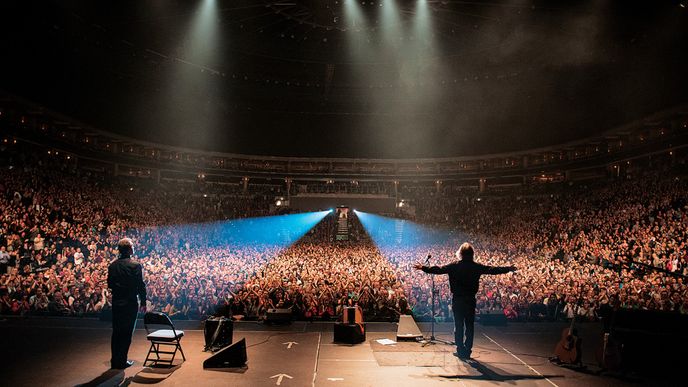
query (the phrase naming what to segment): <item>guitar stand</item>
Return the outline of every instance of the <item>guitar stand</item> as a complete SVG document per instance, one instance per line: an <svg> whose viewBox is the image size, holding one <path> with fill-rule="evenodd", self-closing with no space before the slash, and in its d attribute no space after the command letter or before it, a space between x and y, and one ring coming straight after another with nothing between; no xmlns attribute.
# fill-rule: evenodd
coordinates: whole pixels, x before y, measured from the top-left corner
<svg viewBox="0 0 688 387"><path fill-rule="evenodd" d="M441 339L437 339L434 335L432 335L428 338L420 338L417 340L420 344L421 342L421 347L426 347L424 346L438 344L455 345L455 343L451 341Z"/></svg>
<svg viewBox="0 0 688 387"><path fill-rule="evenodd" d="M556 355L548 358L548 359L552 364L565 368L573 370L583 370L587 369L587 365L586 367L581 361L577 363L566 363L562 362Z"/></svg>

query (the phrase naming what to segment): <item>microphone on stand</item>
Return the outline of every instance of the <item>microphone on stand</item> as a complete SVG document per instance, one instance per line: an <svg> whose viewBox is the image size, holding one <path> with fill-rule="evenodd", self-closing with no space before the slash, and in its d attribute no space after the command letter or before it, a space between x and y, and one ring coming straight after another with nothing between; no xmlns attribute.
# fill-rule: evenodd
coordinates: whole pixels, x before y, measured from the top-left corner
<svg viewBox="0 0 688 387"><path fill-rule="evenodd" d="M431 259L431 254L428 254L426 258L425 263L429 263L430 257Z"/></svg>

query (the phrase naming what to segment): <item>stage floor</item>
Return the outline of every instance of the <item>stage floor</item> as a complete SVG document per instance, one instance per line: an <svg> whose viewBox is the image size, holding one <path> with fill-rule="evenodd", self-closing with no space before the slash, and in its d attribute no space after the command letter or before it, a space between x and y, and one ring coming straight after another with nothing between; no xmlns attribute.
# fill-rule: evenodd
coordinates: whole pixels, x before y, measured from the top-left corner
<svg viewBox="0 0 688 387"><path fill-rule="evenodd" d="M383 338L396 340L396 323L368 323L367 342L356 345L333 344L333 323L295 322L286 326L268 326L258 323L244 322L235 324L234 340L247 339L248 367L224 371L203 370L201 362L212 354L202 351L204 341L201 322L195 321L180 321L175 324L187 334L181 341L187 361L169 370L142 367L149 345L145 337L145 331L137 328L129 354L135 365L123 371L109 370L111 323L90 319L56 318L8 318L0 321L2 348L0 352L0 386L73 386L82 385L105 386L156 384L163 386L407 386L488 386L500 385L533 386L601 386L670 384L646 377L599 374L595 363L594 351L600 336L600 324L584 324L580 326L586 370L573 370L551 364L548 360L566 324L558 323L512 323L505 327L476 326L473 362L465 363L453 356L454 347L442 344L423 347L416 342L401 342L394 346L382 346L374 340ZM452 324L436 324L436 337L452 341ZM429 324L419 324L422 332L427 335L430 328Z"/></svg>

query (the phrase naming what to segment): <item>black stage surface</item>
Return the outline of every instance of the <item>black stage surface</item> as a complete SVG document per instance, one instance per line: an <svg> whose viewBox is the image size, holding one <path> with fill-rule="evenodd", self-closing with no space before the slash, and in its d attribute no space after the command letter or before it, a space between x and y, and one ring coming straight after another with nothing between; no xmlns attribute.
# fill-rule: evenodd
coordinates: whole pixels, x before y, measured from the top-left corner
<svg viewBox="0 0 688 387"><path fill-rule="evenodd" d="M234 341L246 337L248 360L246 368L218 371L202 369L202 361L211 355L202 351L204 341L201 321L177 321L176 325L187 333L182 342L187 361L171 369L154 369L141 367L148 348L144 330L137 328L130 353L135 365L124 371L109 370L110 340L110 323L92 319L58 318L34 318L9 318L0 320L0 336L3 340L0 355L0 386L69 386L84 385L103 386L156 384L162 386L417 386L489 386L502 385L525 386L575 386L674 385L670 380L656 376L600 374L595 362L594 351L599 342L601 328L599 324L580 324L585 370L573 370L551 364L548 360L566 323L511 323L505 327L482 326L477 323L473 362L465 363L452 356L453 346L440 344L423 347L416 342L400 342L395 346L382 346L374 340L383 338L395 340L397 325L393 323L368 323L367 342L357 345L333 344L333 324L300 322L279 326L268 326L260 323L244 322L235 324ZM436 324L436 337L452 340L451 324ZM659 375L666 370L644 370L646 375ZM430 324L420 324L421 332L428 334Z"/></svg>

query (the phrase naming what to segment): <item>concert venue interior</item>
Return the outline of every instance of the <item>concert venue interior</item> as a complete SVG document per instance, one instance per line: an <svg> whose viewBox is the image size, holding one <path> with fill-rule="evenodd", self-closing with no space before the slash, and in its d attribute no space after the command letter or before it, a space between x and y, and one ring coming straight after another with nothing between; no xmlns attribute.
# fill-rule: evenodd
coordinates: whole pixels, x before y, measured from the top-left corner
<svg viewBox="0 0 688 387"><path fill-rule="evenodd" d="M3 0L0 5L0 379L2 386L461 386L608 386L681 384L681 351L688 342L688 1L677 0L183 0Z"/></svg>

